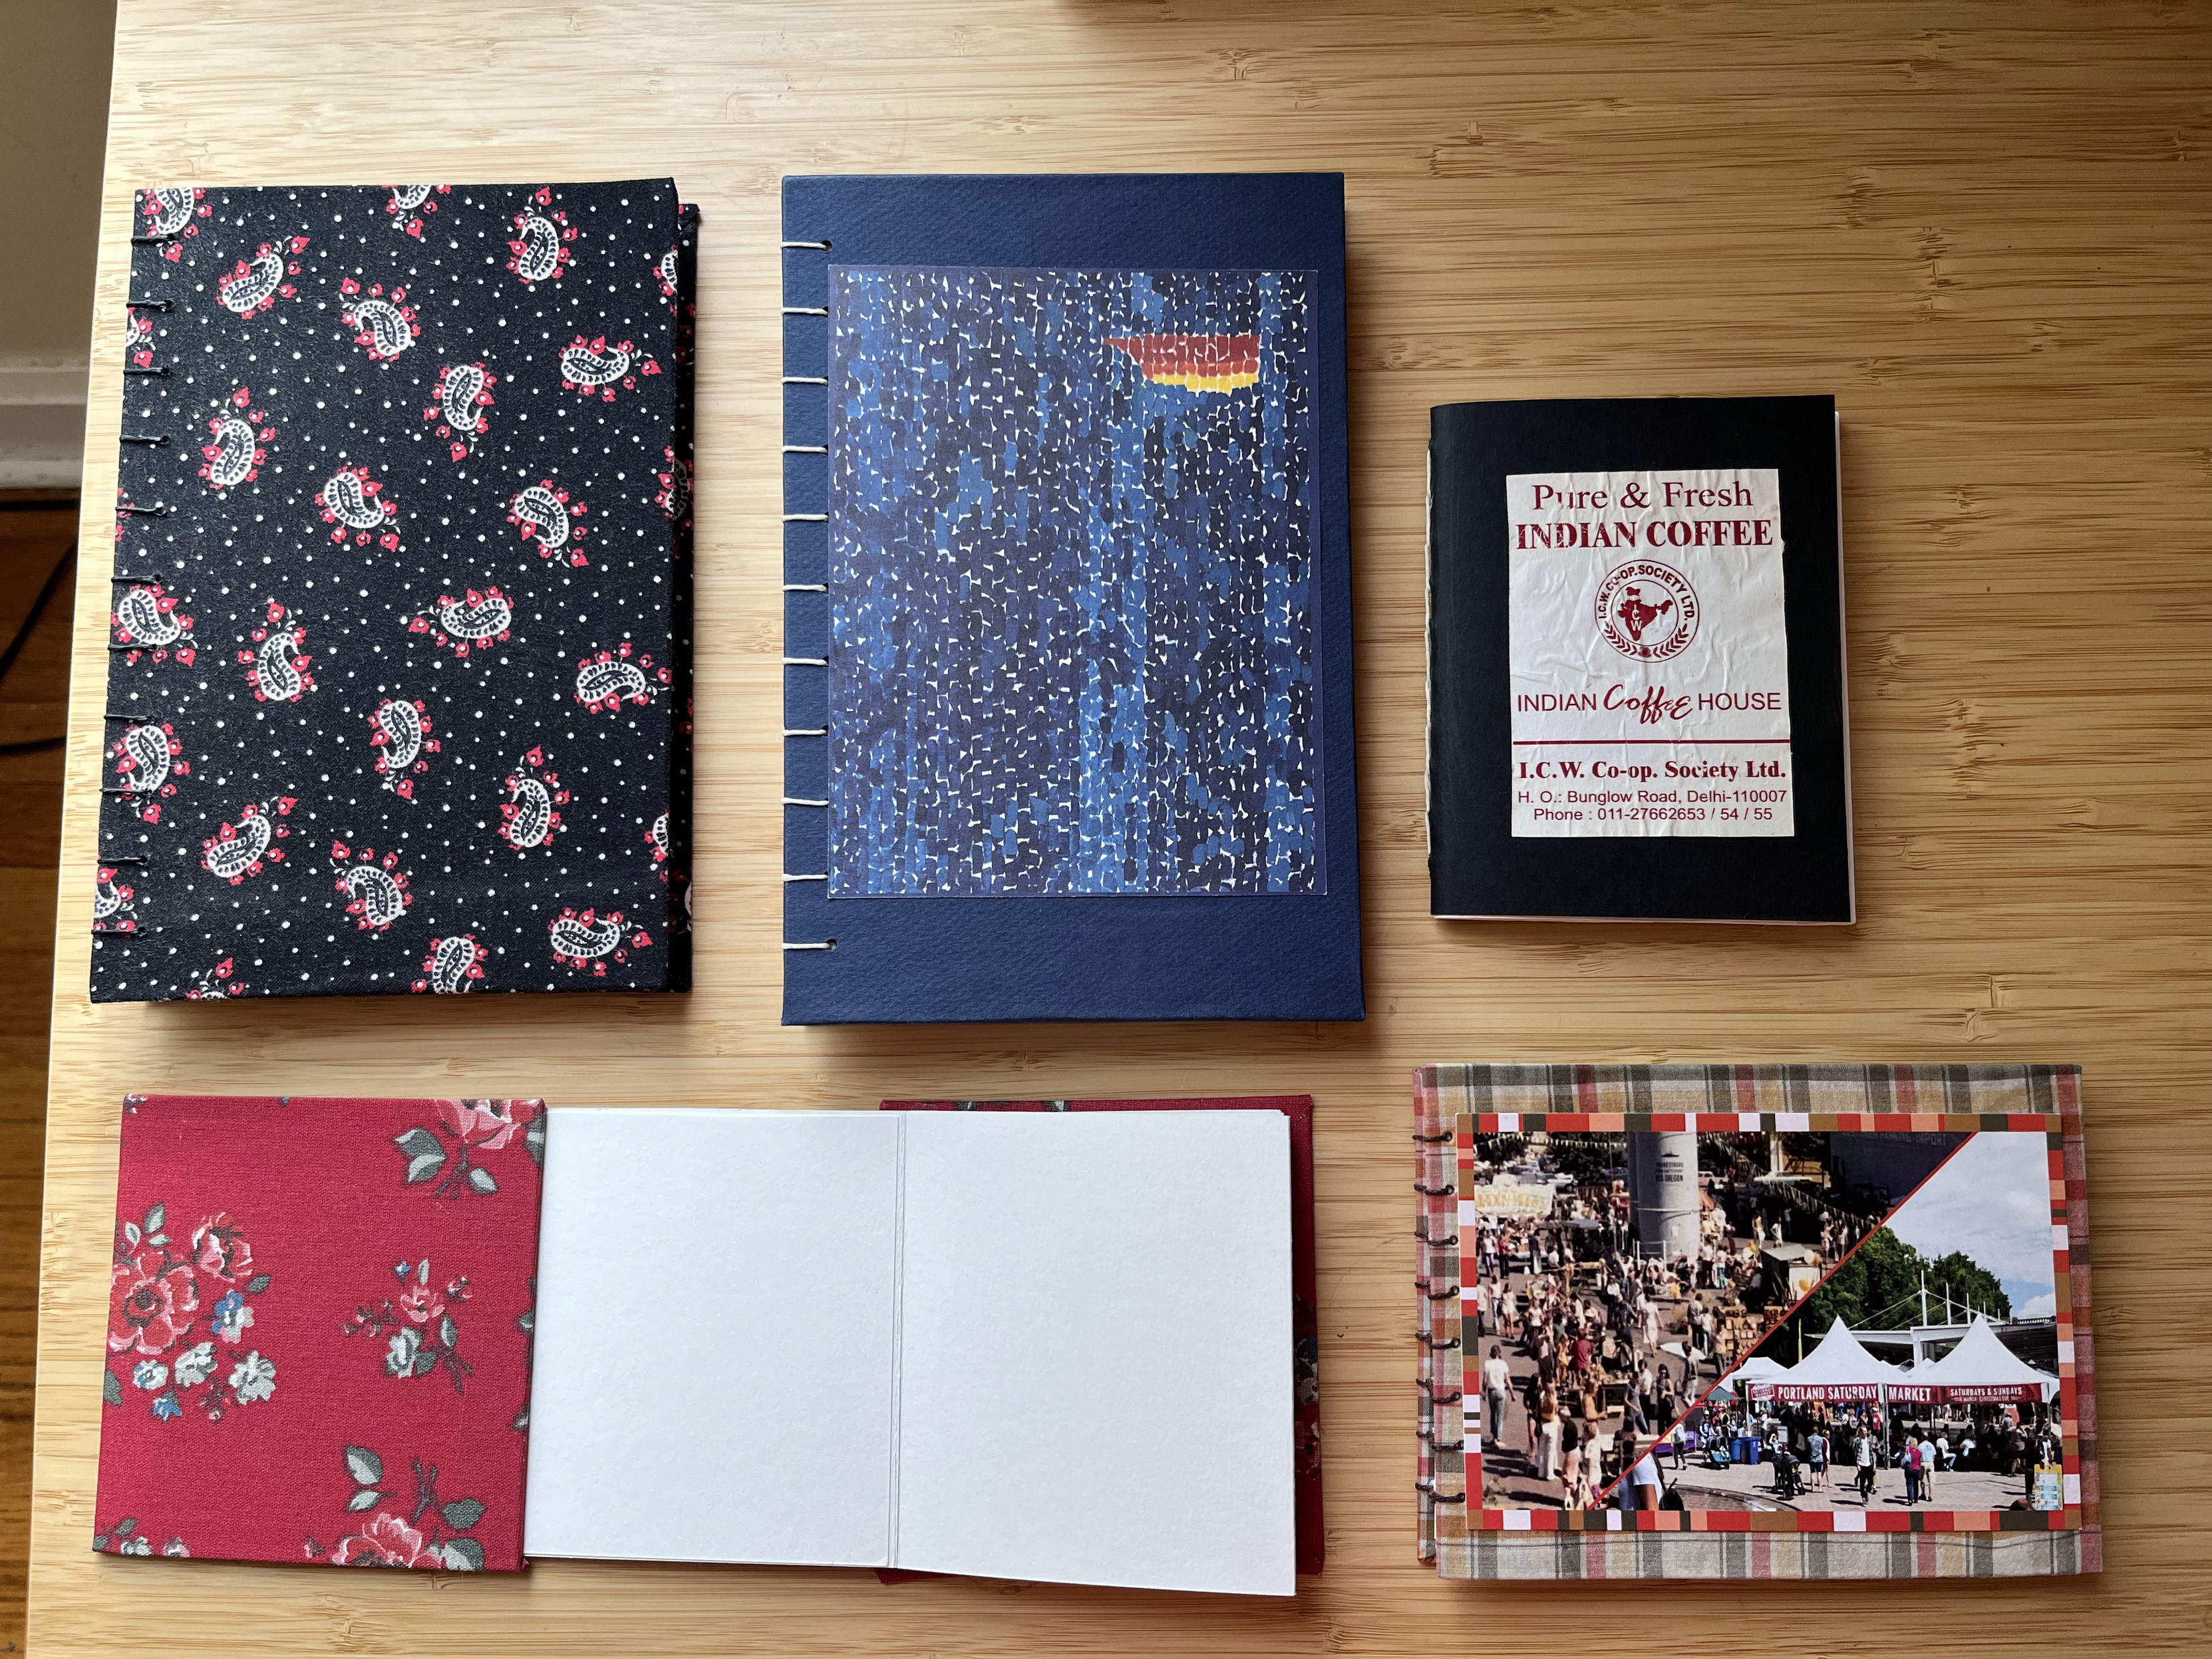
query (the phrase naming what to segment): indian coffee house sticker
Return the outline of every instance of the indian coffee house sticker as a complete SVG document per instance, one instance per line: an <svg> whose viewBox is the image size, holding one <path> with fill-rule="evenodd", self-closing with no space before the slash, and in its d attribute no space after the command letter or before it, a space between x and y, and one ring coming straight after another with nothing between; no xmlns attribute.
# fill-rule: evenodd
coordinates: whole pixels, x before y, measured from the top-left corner
<svg viewBox="0 0 2212 1659"><path fill-rule="evenodd" d="M1773 469L1517 474L1507 478L1513 836L1786 836L1795 834L1778 475Z"/></svg>

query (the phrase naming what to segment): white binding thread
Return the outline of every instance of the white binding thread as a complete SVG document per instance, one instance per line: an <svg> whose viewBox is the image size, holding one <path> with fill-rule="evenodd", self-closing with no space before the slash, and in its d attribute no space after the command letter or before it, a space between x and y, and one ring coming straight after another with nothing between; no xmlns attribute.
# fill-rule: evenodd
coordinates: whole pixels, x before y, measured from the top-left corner
<svg viewBox="0 0 2212 1659"><path fill-rule="evenodd" d="M814 942L783 942L784 951L825 951L836 948L834 940ZM783 375L781 379L783 385L830 385L828 376ZM781 307L784 316L829 316L828 307ZM828 809L829 800L783 796L783 805ZM786 514L781 516L784 523L828 521L828 514ZM827 454L827 446L782 445L783 453ZM783 665L828 666L827 658L783 657ZM784 873L783 883L828 881L825 873ZM827 584L783 583L783 592L829 592ZM784 737L827 737L826 729L784 728ZM827 250L830 243L825 241L784 241L782 247Z"/></svg>

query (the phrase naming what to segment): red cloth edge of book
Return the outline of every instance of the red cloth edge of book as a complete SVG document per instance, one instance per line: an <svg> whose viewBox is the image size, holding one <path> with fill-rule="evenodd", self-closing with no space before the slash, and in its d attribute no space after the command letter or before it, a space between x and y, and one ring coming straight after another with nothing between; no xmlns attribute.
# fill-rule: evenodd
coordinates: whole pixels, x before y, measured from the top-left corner
<svg viewBox="0 0 2212 1659"><path fill-rule="evenodd" d="M1092 1111L1267 1109L1279 1110L1290 1119L1293 1346L1310 1334L1318 1340L1316 1242L1312 1132L1313 1099L1308 1096L1111 1100L884 1100L880 1110L1045 1110ZM1309 1406L1294 1404L1294 1456L1299 1477L1295 1492L1295 1570L1298 1575L1319 1575L1324 1569L1325 1540L1319 1433L1318 1401ZM926 1571L883 1567L875 1571L879 1580L888 1584L950 1576Z"/></svg>

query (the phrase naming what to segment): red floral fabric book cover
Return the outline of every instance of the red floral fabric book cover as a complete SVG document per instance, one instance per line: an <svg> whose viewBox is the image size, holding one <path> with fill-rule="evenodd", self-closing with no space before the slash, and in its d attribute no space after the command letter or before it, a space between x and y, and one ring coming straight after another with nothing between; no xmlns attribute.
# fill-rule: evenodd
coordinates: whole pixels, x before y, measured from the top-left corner
<svg viewBox="0 0 2212 1659"><path fill-rule="evenodd" d="M460 1571L520 1570L545 1113L539 1101L132 1096L124 1102L94 1547L110 1553Z"/></svg>

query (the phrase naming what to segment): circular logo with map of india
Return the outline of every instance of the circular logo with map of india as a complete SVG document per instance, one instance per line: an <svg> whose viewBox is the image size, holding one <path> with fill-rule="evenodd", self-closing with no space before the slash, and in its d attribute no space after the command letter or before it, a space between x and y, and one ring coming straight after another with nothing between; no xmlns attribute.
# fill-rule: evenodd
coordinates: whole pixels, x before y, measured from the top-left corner
<svg viewBox="0 0 2212 1659"><path fill-rule="evenodd" d="M1607 643L1626 658L1643 662L1664 661L1681 653L1696 635L1699 616L1698 597L1686 577L1674 568L1654 561L1633 560L1609 570L1601 584L1595 603L1595 621Z"/></svg>

